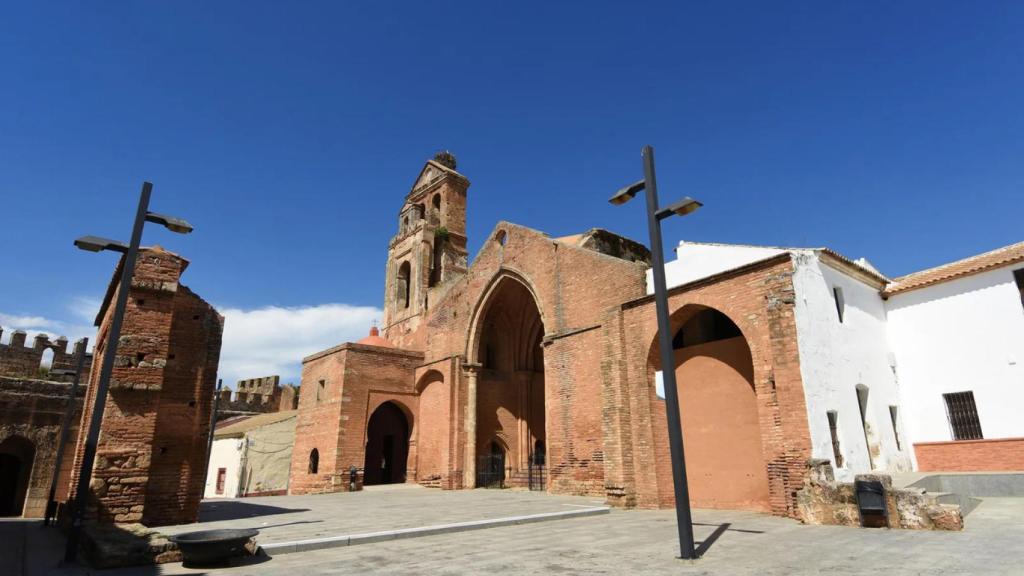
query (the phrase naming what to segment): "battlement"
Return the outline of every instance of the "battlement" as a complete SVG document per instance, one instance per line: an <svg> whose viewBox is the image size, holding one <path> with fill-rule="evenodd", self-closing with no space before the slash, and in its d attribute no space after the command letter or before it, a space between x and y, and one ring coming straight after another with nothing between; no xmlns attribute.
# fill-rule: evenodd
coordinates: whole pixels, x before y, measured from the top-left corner
<svg viewBox="0 0 1024 576"><path fill-rule="evenodd" d="M85 355L82 378L83 383L87 381L93 358L86 350L87 343L84 338L76 341L69 351L67 338L62 336L52 341L47 334L36 334L31 347L26 347L27 333L21 330L12 331L8 344L2 344L4 330L0 326L0 375L35 378L40 376L44 360L48 356L47 351L51 351L52 359L49 363L49 369L59 369L74 370L77 366L77 360L81 355Z"/></svg>
<svg viewBox="0 0 1024 576"><path fill-rule="evenodd" d="M280 378L278 375L238 380L234 391L230 389L224 389L219 392L218 420L232 416L249 414L278 412L297 408L298 388L292 384L279 385Z"/></svg>

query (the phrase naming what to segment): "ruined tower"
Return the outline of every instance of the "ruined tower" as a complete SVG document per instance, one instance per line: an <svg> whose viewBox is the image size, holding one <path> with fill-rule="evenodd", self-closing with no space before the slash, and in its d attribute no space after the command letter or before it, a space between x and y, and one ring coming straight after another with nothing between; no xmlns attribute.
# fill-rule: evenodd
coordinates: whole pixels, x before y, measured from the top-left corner
<svg viewBox="0 0 1024 576"><path fill-rule="evenodd" d="M456 158L449 152L441 152L425 164L406 198L399 213L398 232L390 241L387 263L383 329L385 337L391 342L401 347L420 348L422 343L412 342L413 333L432 302L437 302L454 279L462 277L468 268L468 255L466 247L466 197L469 181L456 170Z"/></svg>

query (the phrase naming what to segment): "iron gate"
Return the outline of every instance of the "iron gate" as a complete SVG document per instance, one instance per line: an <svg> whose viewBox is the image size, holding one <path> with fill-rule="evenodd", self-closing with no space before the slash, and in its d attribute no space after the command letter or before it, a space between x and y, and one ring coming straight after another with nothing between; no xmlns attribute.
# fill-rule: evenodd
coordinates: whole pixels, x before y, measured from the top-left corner
<svg viewBox="0 0 1024 576"><path fill-rule="evenodd" d="M504 452L503 453L490 454L479 457L478 462L476 483L477 487L486 488L505 488L507 475L506 473Z"/></svg>

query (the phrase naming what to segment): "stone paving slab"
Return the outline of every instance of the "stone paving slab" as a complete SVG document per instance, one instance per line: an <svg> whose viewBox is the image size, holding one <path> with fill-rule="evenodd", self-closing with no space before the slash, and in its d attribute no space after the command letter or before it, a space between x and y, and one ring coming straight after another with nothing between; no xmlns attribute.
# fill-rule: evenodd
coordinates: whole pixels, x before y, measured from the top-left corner
<svg viewBox="0 0 1024 576"><path fill-rule="evenodd" d="M252 558L243 565L228 568L197 570L176 565L94 572L75 568L41 572L48 576L133 576L194 575L255 576L300 573L304 576L335 574L401 574L441 576L488 574L556 575L581 574L670 574L675 575L718 574L734 576L809 574L910 576L915 575L1014 575L1024 573L1024 498L986 499L969 518L964 532L933 532L802 525L792 520L747 512L694 510L695 535L705 556L696 562L678 561L674 511L621 511L569 521L515 526L283 555L272 558Z"/></svg>
<svg viewBox="0 0 1024 576"><path fill-rule="evenodd" d="M255 528L261 531L256 541L263 547L274 544L425 527L604 507L604 501L593 497L559 496L519 490L479 490L445 491L412 485L374 487L360 492L236 499L210 499L202 502L199 523L158 528L160 532L170 535L191 531L224 528Z"/></svg>
<svg viewBox="0 0 1024 576"><path fill-rule="evenodd" d="M443 524L374 532L295 541L272 543L261 545L261 551L271 556L340 547L379 543L386 541L471 531L518 525L586 517L610 513L610 507L589 507L563 511Z"/></svg>

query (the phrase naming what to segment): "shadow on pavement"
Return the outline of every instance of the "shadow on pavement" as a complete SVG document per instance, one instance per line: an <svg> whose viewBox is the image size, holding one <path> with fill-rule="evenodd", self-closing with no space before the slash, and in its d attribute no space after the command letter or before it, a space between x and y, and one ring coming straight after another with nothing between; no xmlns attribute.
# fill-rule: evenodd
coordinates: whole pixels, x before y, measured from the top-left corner
<svg viewBox="0 0 1024 576"><path fill-rule="evenodd" d="M727 531L731 531L754 534L763 534L763 531L753 530L735 529L731 528L731 523L713 524L694 523L694 525L705 526L716 526L715 530L707 537L702 541L698 542L695 551L697 558L702 557L721 536Z"/></svg>
<svg viewBox="0 0 1024 576"><path fill-rule="evenodd" d="M310 510L306 508L288 508L238 501L225 501L215 502L205 501L200 504L199 523L239 519L289 513L304 512Z"/></svg>

